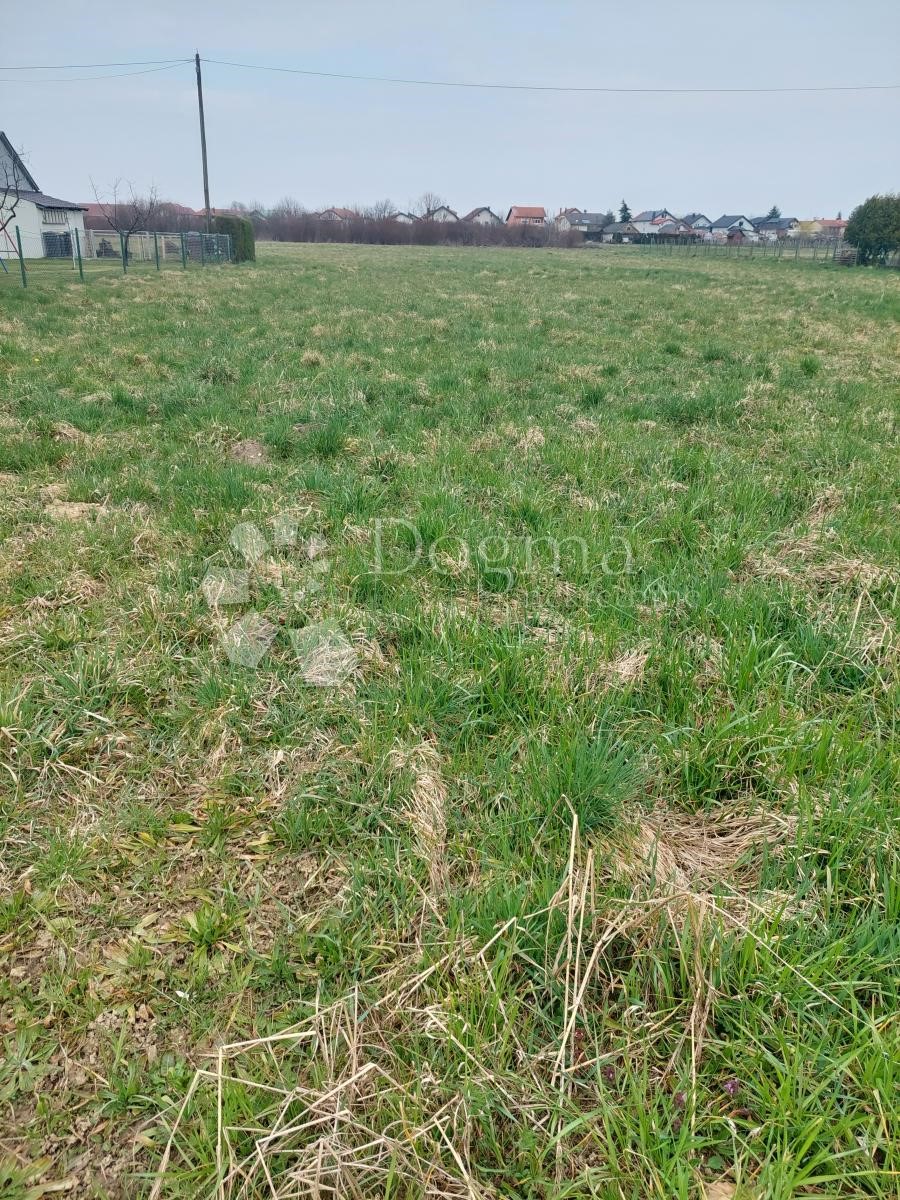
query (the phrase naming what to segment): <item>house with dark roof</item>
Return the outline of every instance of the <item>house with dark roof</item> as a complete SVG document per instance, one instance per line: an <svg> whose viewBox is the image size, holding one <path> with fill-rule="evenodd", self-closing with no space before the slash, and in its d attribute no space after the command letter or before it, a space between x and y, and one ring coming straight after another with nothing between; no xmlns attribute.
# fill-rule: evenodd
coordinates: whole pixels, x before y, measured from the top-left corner
<svg viewBox="0 0 900 1200"><path fill-rule="evenodd" d="M485 226L494 225L503 225L502 219L488 206L482 206L472 210L461 218L461 221Z"/></svg>
<svg viewBox="0 0 900 1200"><path fill-rule="evenodd" d="M605 225L602 231L601 240L606 243L625 243L636 242L640 240L641 234L631 221L626 222L612 222Z"/></svg>
<svg viewBox="0 0 900 1200"><path fill-rule="evenodd" d="M603 231L609 220L610 213L604 212L592 212L577 211L568 213L566 229L581 232L586 240L601 240ZM563 228L557 220L557 228Z"/></svg>
<svg viewBox="0 0 900 1200"><path fill-rule="evenodd" d="M44 193L5 133L0 132L0 258L7 259L17 256L19 238L25 258L61 257L70 258L74 254L76 232L84 234L83 210L79 204Z"/></svg>
<svg viewBox="0 0 900 1200"><path fill-rule="evenodd" d="M560 210L554 219L554 223L557 229L561 232L566 232L573 227L572 221L582 212L576 207L569 207Z"/></svg>
<svg viewBox="0 0 900 1200"><path fill-rule="evenodd" d="M457 213L446 205L440 205L424 213L424 220L440 223L453 223L458 222L460 218Z"/></svg>
<svg viewBox="0 0 900 1200"><path fill-rule="evenodd" d="M675 214L664 208L659 210L645 210L632 217L632 221L649 223L660 222L674 218Z"/></svg>
<svg viewBox="0 0 900 1200"><path fill-rule="evenodd" d="M701 213L692 213L687 214L681 218L683 222L700 233L705 232L710 230L712 223L708 217Z"/></svg>
<svg viewBox="0 0 900 1200"><path fill-rule="evenodd" d="M644 210L631 218L632 223L641 234L653 236L663 224L678 219L668 209Z"/></svg>
<svg viewBox="0 0 900 1200"><path fill-rule="evenodd" d="M780 240L793 235L799 229L800 221L795 217L782 217L776 218L758 217L751 218L757 233L767 241Z"/></svg>
<svg viewBox="0 0 900 1200"><path fill-rule="evenodd" d="M712 237L718 241L733 241L754 240L758 237L752 220L741 214L724 214L712 223L710 229Z"/></svg>
<svg viewBox="0 0 900 1200"><path fill-rule="evenodd" d="M700 231L694 229L682 220L675 218L664 221L656 227L655 238L659 240L674 241L685 241L696 240L700 235Z"/></svg>

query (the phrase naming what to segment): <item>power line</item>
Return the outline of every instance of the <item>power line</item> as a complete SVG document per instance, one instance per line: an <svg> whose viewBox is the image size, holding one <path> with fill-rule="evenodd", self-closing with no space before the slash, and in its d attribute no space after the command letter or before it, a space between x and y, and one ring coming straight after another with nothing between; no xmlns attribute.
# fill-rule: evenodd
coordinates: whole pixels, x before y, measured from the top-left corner
<svg viewBox="0 0 900 1200"><path fill-rule="evenodd" d="M682 87L630 87L595 85L551 85L397 77L337 72L202 58L202 62L232 68L350 81L425 87L530 92L637 95L642 94L687 95L835 93L900 90L900 84L825 85L816 86ZM97 70L113 68L149 68L104 75L28 79L0 79L0 82L33 83L84 82L153 73L192 62L190 57L159 60L144 60L98 63L19 65L0 66L0 72L15 72L61 70Z"/></svg>
<svg viewBox="0 0 900 1200"><path fill-rule="evenodd" d="M179 58L177 59L155 60L141 60L126 62L89 63L69 64L58 64L25 66L13 65L0 65L0 71L66 70L73 69L93 69L154 66L192 61L188 58Z"/></svg>
<svg viewBox="0 0 900 1200"><path fill-rule="evenodd" d="M121 78L156 73L170 70L177 66L189 63L191 59L171 60L167 65L159 66L133 71L118 72L111 74L82 76L48 77L30 79L16 78L0 78L0 83L31 84L84 82ZM7 69L19 69L17 68L0 68L0 70Z"/></svg>
<svg viewBox="0 0 900 1200"><path fill-rule="evenodd" d="M427 87L562 93L639 94L764 94L883 91L900 89L900 84L834 85L799 87L741 87L719 88L693 87L635 87L548 85L406 78L331 72L202 58L203 62L227 67L298 75L302 76Z"/></svg>

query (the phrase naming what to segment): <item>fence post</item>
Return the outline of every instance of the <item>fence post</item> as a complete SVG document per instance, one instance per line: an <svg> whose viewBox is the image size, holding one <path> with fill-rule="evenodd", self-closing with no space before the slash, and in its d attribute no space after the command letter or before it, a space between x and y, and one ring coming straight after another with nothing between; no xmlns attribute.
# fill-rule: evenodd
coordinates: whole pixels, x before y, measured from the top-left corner
<svg viewBox="0 0 900 1200"><path fill-rule="evenodd" d="M187 261L185 235L182 231L180 236L181 252L183 270L187 268Z"/></svg>
<svg viewBox="0 0 900 1200"><path fill-rule="evenodd" d="M206 266L205 247L204 242L205 236L202 232L199 234L200 244L200 258L201 266Z"/></svg>
<svg viewBox="0 0 900 1200"><path fill-rule="evenodd" d="M84 283L84 276L82 256L79 230L75 227L75 244L78 269L81 283Z"/></svg>
<svg viewBox="0 0 900 1200"><path fill-rule="evenodd" d="M17 224L15 228L18 254L23 288L27 288L27 277L22 248L22 244L20 228Z"/></svg>
<svg viewBox="0 0 900 1200"><path fill-rule="evenodd" d="M160 261L158 237L158 233L154 232L153 236L154 240L154 252L156 269L160 271Z"/></svg>

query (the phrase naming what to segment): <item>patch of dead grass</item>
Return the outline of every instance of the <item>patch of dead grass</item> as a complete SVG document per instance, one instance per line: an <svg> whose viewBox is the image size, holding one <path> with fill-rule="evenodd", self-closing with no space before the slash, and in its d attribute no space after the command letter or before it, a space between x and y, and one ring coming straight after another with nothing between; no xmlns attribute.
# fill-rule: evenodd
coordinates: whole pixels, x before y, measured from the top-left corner
<svg viewBox="0 0 900 1200"><path fill-rule="evenodd" d="M814 500L805 523L805 531L795 530L776 542L772 551L764 550L745 559L745 571L752 576L765 579L780 579L805 583L817 588L837 587L857 584L866 589L896 579L896 573L861 557L852 557L830 552L828 546L832 533L828 524L839 509L842 497L838 489L830 486Z"/></svg>
<svg viewBox="0 0 900 1200"><path fill-rule="evenodd" d="M423 741L410 749L396 748L390 756L390 768L396 772L407 771L413 776L408 805L403 815L415 833L421 857L428 863L431 898L432 902L444 892L447 880L446 855L447 824L446 817L448 794L442 773L440 755L431 743Z"/></svg>

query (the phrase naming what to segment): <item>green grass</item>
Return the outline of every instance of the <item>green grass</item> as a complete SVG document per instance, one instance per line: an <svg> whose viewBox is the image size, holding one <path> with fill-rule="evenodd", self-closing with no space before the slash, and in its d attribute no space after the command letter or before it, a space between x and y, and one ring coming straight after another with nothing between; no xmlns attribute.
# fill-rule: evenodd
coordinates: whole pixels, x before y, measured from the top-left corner
<svg viewBox="0 0 900 1200"><path fill-rule="evenodd" d="M0 942L1 1197L37 1197L54 1182L83 1197L147 1197L184 1098L160 1195L216 1195L218 1106L222 1116L221 1171L248 1154L283 1109L291 1134L267 1152L277 1181L342 1147L358 1161L321 1179L375 1198L443 1195L702 1199L715 1181L738 1198L897 1196L898 999L897 461L899 281L889 274L759 260L651 258L628 248L578 252L263 245L255 267L92 277L84 287L47 276L22 292L0 278ZM228 661L222 630L254 612L270 622L271 642L255 668ZM246 601L212 609L201 586L208 572L245 570ZM309 657L319 627L350 641L351 659ZM257 442L262 462L234 461L238 442ZM328 1114L329 1146L303 1120ZM264 1178L227 1195L271 1196Z"/></svg>

